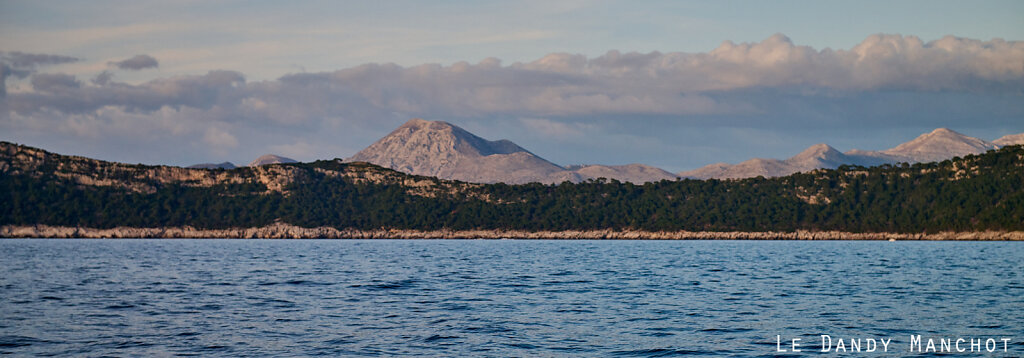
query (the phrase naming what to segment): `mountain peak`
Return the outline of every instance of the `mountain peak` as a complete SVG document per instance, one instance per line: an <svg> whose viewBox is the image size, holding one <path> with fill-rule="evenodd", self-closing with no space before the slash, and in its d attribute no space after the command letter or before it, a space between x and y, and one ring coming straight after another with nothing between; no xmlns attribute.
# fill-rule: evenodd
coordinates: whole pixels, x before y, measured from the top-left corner
<svg viewBox="0 0 1024 358"><path fill-rule="evenodd" d="M803 151L795 156L793 158L801 157L805 157L827 155L834 153L841 153L831 146L825 143L820 143L811 146L807 148Z"/></svg>
<svg viewBox="0 0 1024 358"><path fill-rule="evenodd" d="M404 124L402 125L404 126L417 125L422 125L432 123L431 121L428 121L421 118L412 118ZM438 123L444 123L446 122L436 121Z"/></svg>
<svg viewBox="0 0 1024 358"><path fill-rule="evenodd" d="M562 168L537 156L508 140L489 141L447 122L412 119L349 159L351 161L364 161L412 174L476 182L522 182L537 181Z"/></svg>
<svg viewBox="0 0 1024 358"><path fill-rule="evenodd" d="M251 167L273 164L288 163L296 163L297 161L293 159L272 154L266 154L257 158L247 165Z"/></svg>
<svg viewBox="0 0 1024 358"><path fill-rule="evenodd" d="M429 121L418 118L413 118L401 125L398 129L417 130L432 130L439 131L452 130L457 127L447 122L441 121Z"/></svg>
<svg viewBox="0 0 1024 358"><path fill-rule="evenodd" d="M1015 134L1007 135L993 141L992 143L1000 146L1017 145L1024 144L1024 133Z"/></svg>
<svg viewBox="0 0 1024 358"><path fill-rule="evenodd" d="M827 144L823 143L819 143L811 146L800 153L786 160L785 163L793 167L789 170L798 171L807 171L820 168L835 168L850 161L850 159L844 154Z"/></svg>
<svg viewBox="0 0 1024 358"><path fill-rule="evenodd" d="M602 177L638 183L663 180L674 180L676 175L657 168L636 164L614 166L594 165L564 168L548 161L507 140L490 141L477 136L451 123L418 119L411 119L392 132L353 156L347 161L363 161L412 174L474 182L502 182L512 184L535 182L548 183L573 182Z"/></svg>
<svg viewBox="0 0 1024 358"><path fill-rule="evenodd" d="M979 154L989 150L999 148L996 144L962 134L946 128L938 128L930 132L923 134L910 141L881 152L883 154L895 157L902 161L919 162L941 161L956 156L962 156L970 154Z"/></svg>

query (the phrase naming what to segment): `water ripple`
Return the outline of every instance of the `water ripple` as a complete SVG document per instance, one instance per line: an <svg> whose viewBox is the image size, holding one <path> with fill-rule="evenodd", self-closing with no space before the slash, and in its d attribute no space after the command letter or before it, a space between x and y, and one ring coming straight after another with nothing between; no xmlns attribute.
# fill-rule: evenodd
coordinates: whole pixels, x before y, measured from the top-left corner
<svg viewBox="0 0 1024 358"><path fill-rule="evenodd" d="M0 354L70 356L423 356L776 356L776 334L814 342L822 334L850 337L905 337L911 334L1001 337L1024 331L1023 247L1020 243L637 241L524 241L164 240L0 240ZM1010 342L1011 355L1024 355L1024 340Z"/></svg>

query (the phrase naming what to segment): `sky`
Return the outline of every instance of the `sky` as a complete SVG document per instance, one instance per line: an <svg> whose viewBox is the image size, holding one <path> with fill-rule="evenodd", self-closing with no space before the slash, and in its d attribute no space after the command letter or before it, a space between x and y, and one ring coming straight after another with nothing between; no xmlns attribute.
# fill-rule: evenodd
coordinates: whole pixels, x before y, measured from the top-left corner
<svg viewBox="0 0 1024 358"><path fill-rule="evenodd" d="M274 153L303 161L349 157L411 118L448 121L490 140L507 139L561 165L645 163L678 172L717 162L736 163L753 157L786 158L822 141L843 151L887 149L940 126L987 140L1024 131L1024 2L1018 1L518 1L104 1L0 1L0 139L53 151L129 163L182 165L229 161L243 165L261 154Z"/></svg>

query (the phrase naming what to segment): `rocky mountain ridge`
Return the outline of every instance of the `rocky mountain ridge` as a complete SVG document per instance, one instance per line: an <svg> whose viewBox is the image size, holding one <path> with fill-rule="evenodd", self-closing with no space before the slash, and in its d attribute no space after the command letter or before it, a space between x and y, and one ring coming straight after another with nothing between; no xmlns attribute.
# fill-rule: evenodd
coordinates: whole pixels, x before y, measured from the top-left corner
<svg viewBox="0 0 1024 358"><path fill-rule="evenodd" d="M762 158L751 159L738 164L717 163L693 170L674 174L656 167L640 164L618 165L589 165L559 166L507 140L488 141L448 122L413 119L350 158L349 161L363 161L408 173L470 182L487 183L502 182L512 184L535 182L550 184L566 181L577 182L601 178L626 182L640 183L681 178L704 179L740 179L760 176L776 177L819 169L833 169L843 165L873 166L888 163L908 162L912 163L938 161L971 154L978 154L1010 144L1024 143L1024 134L1006 136L993 143L964 135L946 128L939 128L892 148L879 151L852 150L844 153L824 143L814 145L786 160Z"/></svg>
<svg viewBox="0 0 1024 358"><path fill-rule="evenodd" d="M566 181L579 182L591 179L606 178L637 183L677 179L672 173L648 165L634 164L613 166L599 165L587 165L568 168L557 165L507 140L488 141L448 122L413 119L350 158L346 161L362 161L412 174L471 182L520 184L534 182L549 184Z"/></svg>
<svg viewBox="0 0 1024 358"><path fill-rule="evenodd" d="M940 161L970 154L978 154L1004 146L1024 143L1024 134L1005 136L993 142L967 136L946 128L939 128L927 133L923 134L912 140L889 149L879 151L851 150L844 153L823 143L817 144L786 160L759 158L751 159L737 164L717 163L693 170L677 173L681 177L699 179L737 179L761 176L768 177L776 177L819 169L834 169L841 165L873 166L882 164L903 162L914 163Z"/></svg>

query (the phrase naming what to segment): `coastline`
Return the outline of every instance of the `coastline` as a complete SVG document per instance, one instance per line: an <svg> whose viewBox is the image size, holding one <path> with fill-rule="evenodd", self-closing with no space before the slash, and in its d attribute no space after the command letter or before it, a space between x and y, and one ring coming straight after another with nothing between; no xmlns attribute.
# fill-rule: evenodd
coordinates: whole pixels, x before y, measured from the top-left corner
<svg viewBox="0 0 1024 358"><path fill-rule="evenodd" d="M124 227L104 229L40 225L24 226L10 225L0 226L0 238L177 238L200 239L531 239L554 240L865 240L928 241L1024 241L1024 231L939 232L935 233L858 233L831 231L760 232L660 231L618 230L577 230L555 231L493 230L413 230L379 229L372 230L340 229L329 227L306 228L280 223L276 223L264 227L219 229L199 229L187 226L181 227L146 228Z"/></svg>

